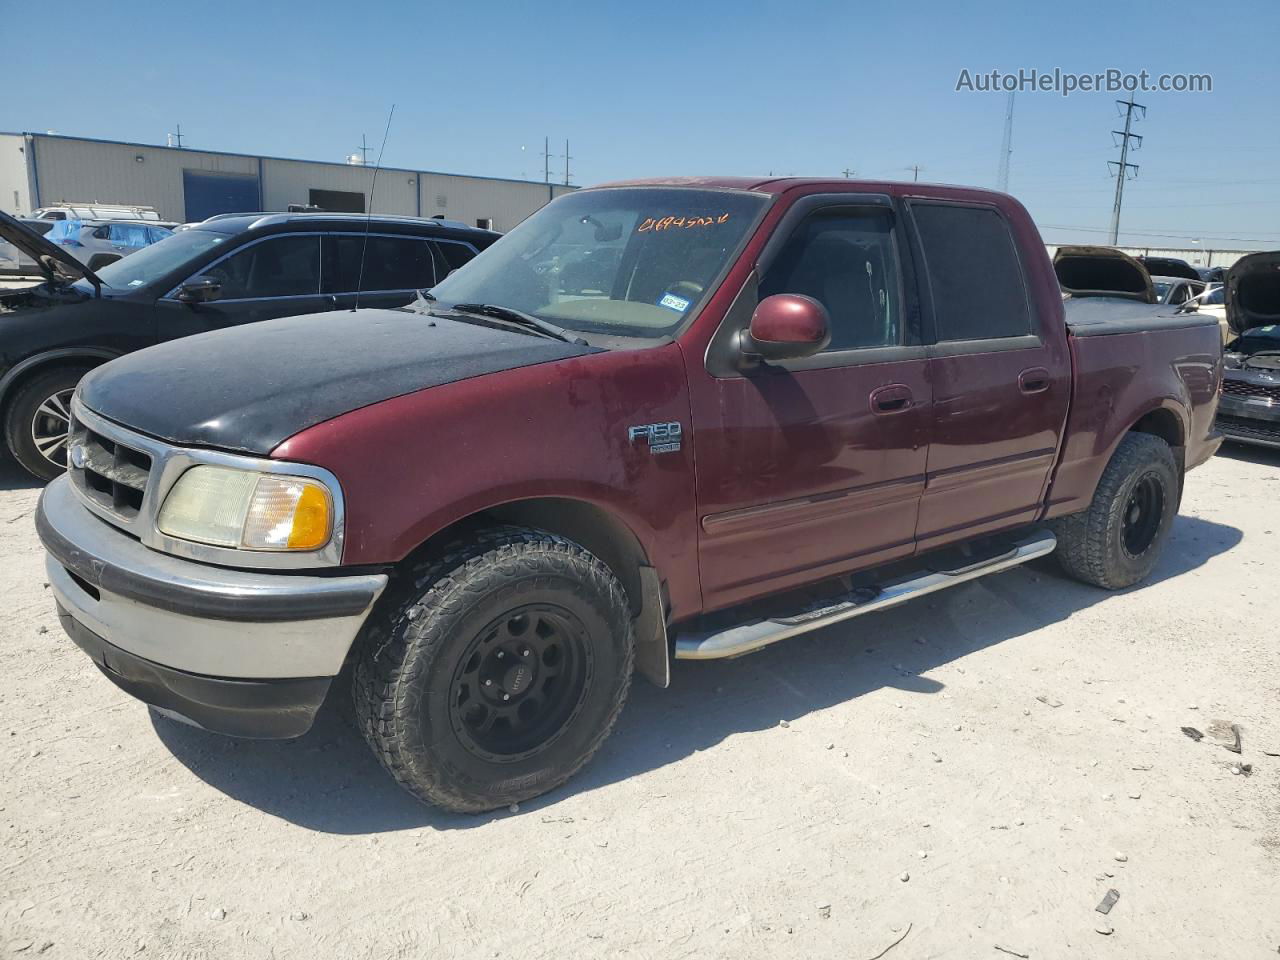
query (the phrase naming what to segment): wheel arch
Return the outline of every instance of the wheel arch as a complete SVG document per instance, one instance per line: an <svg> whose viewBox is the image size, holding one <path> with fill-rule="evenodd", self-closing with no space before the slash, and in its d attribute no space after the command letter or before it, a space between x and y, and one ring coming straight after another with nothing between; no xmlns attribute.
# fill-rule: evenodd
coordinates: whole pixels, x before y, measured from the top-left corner
<svg viewBox="0 0 1280 960"><path fill-rule="evenodd" d="M541 496L510 501L475 511L452 522L434 533L405 558L408 562L439 551L475 530L496 525L531 527L562 536L577 543L604 563L618 578L627 596L635 626L636 644L636 670L662 688L669 684L669 643L666 631L667 607L666 592L656 569L652 567L645 547L632 528L614 513L596 503L568 497Z"/></svg>
<svg viewBox="0 0 1280 960"><path fill-rule="evenodd" d="M57 366L87 363L93 367L122 355L116 352L103 348L87 347L75 347L46 351L24 359L13 366L0 378L0 410L6 408L14 392L27 380Z"/></svg>
<svg viewBox="0 0 1280 960"><path fill-rule="evenodd" d="M1142 433L1155 436L1164 441L1172 450L1178 470L1180 490L1182 476L1185 471L1185 445L1188 432L1183 409L1171 400L1166 400L1141 415L1124 433Z"/></svg>

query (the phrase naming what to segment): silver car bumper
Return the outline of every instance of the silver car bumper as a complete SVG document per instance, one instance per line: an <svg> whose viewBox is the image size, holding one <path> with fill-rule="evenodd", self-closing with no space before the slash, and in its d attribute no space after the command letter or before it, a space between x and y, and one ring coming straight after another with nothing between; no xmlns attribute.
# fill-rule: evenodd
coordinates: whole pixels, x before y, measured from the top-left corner
<svg viewBox="0 0 1280 960"><path fill-rule="evenodd" d="M351 645L388 579L383 573L324 576L234 570L197 563L153 551L89 512L78 499L65 475L46 487L37 509L37 530L46 548L49 584L60 607L71 619L116 650L164 668L215 678L270 680L290 678L330 678L339 673Z"/></svg>

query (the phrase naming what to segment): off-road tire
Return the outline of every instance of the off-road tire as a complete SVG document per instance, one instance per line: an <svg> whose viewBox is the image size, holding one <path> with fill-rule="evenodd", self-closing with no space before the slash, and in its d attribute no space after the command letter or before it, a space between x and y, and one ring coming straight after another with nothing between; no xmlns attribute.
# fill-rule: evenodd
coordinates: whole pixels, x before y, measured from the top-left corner
<svg viewBox="0 0 1280 960"><path fill-rule="evenodd" d="M540 530L500 526L483 531L404 571L389 588L359 638L352 687L356 723L381 763L404 788L423 801L454 812L479 813L538 796L562 784L586 764L612 730L626 700L634 662L634 640L627 599L619 581L605 564L574 542ZM556 605L568 611L583 627L591 664L578 708L540 751L524 758L496 760L478 757L452 725L449 705L458 671L473 642L493 620L528 603Z"/></svg>
<svg viewBox="0 0 1280 960"><path fill-rule="evenodd" d="M5 410L4 425L5 442L12 456L27 471L45 481L51 480L65 471L65 466L57 466L44 457L36 446L32 434L32 425L38 409L49 398L74 387L91 367L83 365L61 365L36 375L21 385L10 398Z"/></svg>
<svg viewBox="0 0 1280 960"><path fill-rule="evenodd" d="M1050 526L1058 540L1056 556L1061 567L1071 577L1105 589L1116 590L1130 586L1148 576L1157 562L1176 515L1180 491L1178 467L1170 447L1160 438L1148 434L1130 433L1123 438L1103 473L1090 505L1086 510L1051 521ZM1126 549L1124 541L1125 517L1138 484L1148 481L1156 483L1162 494L1162 509L1151 543L1135 555Z"/></svg>

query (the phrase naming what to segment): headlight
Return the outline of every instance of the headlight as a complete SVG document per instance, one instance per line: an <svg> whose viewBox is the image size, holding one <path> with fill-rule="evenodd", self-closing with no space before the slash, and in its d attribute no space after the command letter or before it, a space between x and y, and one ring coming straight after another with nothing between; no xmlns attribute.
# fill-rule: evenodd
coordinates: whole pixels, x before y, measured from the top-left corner
<svg viewBox="0 0 1280 960"><path fill-rule="evenodd" d="M327 487L318 480L208 465L197 465L184 472L166 497L156 523L161 532L173 537L223 547L265 551L316 550L328 543L333 533L333 498Z"/></svg>

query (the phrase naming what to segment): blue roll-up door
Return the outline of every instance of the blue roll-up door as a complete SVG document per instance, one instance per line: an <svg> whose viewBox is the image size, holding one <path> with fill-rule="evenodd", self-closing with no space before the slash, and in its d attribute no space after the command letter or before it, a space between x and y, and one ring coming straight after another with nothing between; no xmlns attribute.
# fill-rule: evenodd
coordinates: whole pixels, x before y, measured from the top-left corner
<svg viewBox="0 0 1280 960"><path fill-rule="evenodd" d="M253 175L224 173L190 169L185 169L183 173L186 221L200 221L217 214L244 212L255 212L260 208L258 178Z"/></svg>

